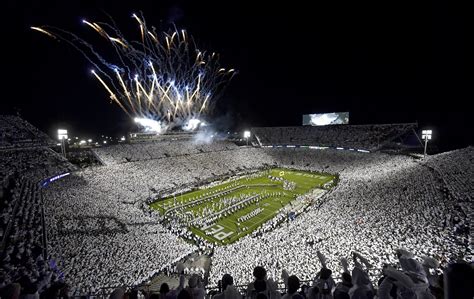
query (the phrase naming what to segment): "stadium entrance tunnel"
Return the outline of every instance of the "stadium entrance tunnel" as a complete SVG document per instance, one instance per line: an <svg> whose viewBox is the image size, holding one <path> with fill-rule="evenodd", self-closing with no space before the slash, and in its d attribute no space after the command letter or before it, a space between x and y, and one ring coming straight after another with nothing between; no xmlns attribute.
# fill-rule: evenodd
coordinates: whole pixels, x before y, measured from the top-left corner
<svg viewBox="0 0 474 299"><path fill-rule="evenodd" d="M309 206L320 203L323 195L337 183L338 179L337 175L281 168L272 168L213 182L190 191L184 193L176 192L163 197L150 204L151 208L158 211L163 217L165 225L184 238L199 244L207 244L224 245L232 243L248 235L258 235L274 229L280 224L287 221L293 221L297 215L305 211Z"/></svg>

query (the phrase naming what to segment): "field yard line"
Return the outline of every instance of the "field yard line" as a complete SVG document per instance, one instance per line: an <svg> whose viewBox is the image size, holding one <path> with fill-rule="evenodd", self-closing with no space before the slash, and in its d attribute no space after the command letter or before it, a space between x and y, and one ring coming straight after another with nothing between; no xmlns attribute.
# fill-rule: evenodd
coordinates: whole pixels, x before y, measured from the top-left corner
<svg viewBox="0 0 474 299"><path fill-rule="evenodd" d="M222 223L220 223L217 225L221 225L226 228L235 233L235 229L232 229Z"/></svg>
<svg viewBox="0 0 474 299"><path fill-rule="evenodd" d="M250 226L251 231L252 229L253 228L257 226L261 225L265 222L262 221L269 215L273 214L275 212L270 212L267 214L263 215L263 212L262 215L264 217L257 217L259 218L257 222L251 221L252 223ZM258 216L260 216L259 214Z"/></svg>
<svg viewBox="0 0 474 299"><path fill-rule="evenodd" d="M267 213L262 213L256 216L251 218L252 219L259 219L256 222L252 220L250 221L249 222L253 223L249 225L253 226L252 227L256 225L257 224L263 224L263 219L264 219L269 215L273 214L275 212L270 211ZM266 210L268 210L267 208ZM261 217L262 216L264 217Z"/></svg>
<svg viewBox="0 0 474 299"><path fill-rule="evenodd" d="M283 193L270 198L266 198L259 204L252 204L251 206L240 209L217 221L214 225L221 225L226 231L234 233L223 243L211 236L206 235L204 231L195 227L197 234L213 243L220 244L225 244L234 242L243 236L250 234L258 227L269 221L283 209L286 211L291 211L289 203L295 200L295 195L300 195L311 191L334 179L328 176L314 174L311 176L304 175L307 171L289 170L281 168L276 168L267 173L275 177L279 177L280 171L285 171L285 175L284 179L295 182L298 186L293 190L284 190L282 184L278 181L270 180L265 173L261 176L254 178L242 178L235 180L236 186L209 195L197 201L199 202L196 206L191 207L186 204L183 205L186 211L192 211L196 212L200 209L211 208L213 204L217 204L221 199L226 197L253 196L254 194L273 193ZM177 198L183 198L185 202L189 204L188 200L219 189L225 188L233 182L227 182L223 184L218 184L210 188L197 190L191 192L178 195ZM259 207L265 208L262 212L241 224L240 227L248 227L247 231L240 231L237 219L242 216ZM173 198L169 198L165 200L158 202L151 207L165 214L164 204L173 202ZM211 200L212 195L218 197ZM225 192L231 192L224 195ZM284 202L283 207L281 202Z"/></svg>

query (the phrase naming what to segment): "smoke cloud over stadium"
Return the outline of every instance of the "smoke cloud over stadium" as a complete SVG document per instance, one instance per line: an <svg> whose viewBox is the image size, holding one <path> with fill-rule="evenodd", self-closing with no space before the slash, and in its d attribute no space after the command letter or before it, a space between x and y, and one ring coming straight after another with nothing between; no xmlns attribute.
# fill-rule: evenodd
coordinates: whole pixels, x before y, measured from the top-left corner
<svg viewBox="0 0 474 299"><path fill-rule="evenodd" d="M142 15L132 14L141 39L128 41L111 19L111 23L96 22L83 19L81 23L109 42L110 49L98 49L84 39L73 33L51 26L31 27L31 29L42 33L53 39L64 41L82 53L92 66L91 73L108 94L111 101L120 107L126 114L147 131L161 133L173 128L178 127L188 131L197 129L204 119L212 110L216 101L226 85L236 73L234 69L222 68L219 62L219 54L200 50L192 37L184 30L175 29L168 32L157 32L155 27L148 27ZM107 58L100 51L115 54Z"/></svg>

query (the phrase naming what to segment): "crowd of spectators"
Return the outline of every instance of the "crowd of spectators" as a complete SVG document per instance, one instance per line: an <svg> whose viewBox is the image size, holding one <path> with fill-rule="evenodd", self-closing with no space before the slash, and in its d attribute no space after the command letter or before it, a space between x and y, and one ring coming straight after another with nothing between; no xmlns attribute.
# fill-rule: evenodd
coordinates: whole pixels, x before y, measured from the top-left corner
<svg viewBox="0 0 474 299"><path fill-rule="evenodd" d="M304 279L311 279L310 275L317 271L318 263L315 257L318 250L327 250L331 268L338 269L337 261L344 257L348 252L355 251L362 253L377 270L370 274L372 279L378 277L384 264L392 264L396 262L390 254L396 248L407 248L419 256L425 255L435 257L440 260L442 265L458 259L472 261L472 249L468 245L468 236L465 231L458 228L460 222L469 223L470 219L459 208L459 202L462 198L451 198L439 188L435 174L412 158L404 156L377 154L363 155L341 151L317 151L313 156L309 150L297 149L290 150L283 149L265 149L266 153L278 159L281 166L336 173L340 174L340 181L336 187L326 195L323 204L297 217L295 221L285 223L272 231L262 235L245 237L237 242L228 246L215 248L209 283L216 286L217 280L229 269L233 269L233 278L239 282L249 281L252 265L259 264L278 273L284 268ZM466 188L470 188L470 179L465 178L458 183ZM464 164L464 168L457 166L466 176L471 170L469 165ZM472 148L457 154L472 155Z"/></svg>
<svg viewBox="0 0 474 299"><path fill-rule="evenodd" d="M209 152L233 150L238 148L234 143L225 141L215 141L211 143L196 143L189 139L190 140L168 140L148 142L125 143L98 148L95 148L94 151L103 162L108 165L156 159L186 155L191 155L199 153L205 153Z"/></svg>
<svg viewBox="0 0 474 299"><path fill-rule="evenodd" d="M366 299L436 299L440 298L453 299L471 299L474 295L474 288L471 283L474 278L474 267L466 263L451 263L443 272L439 267L439 261L431 257L419 257L404 249L396 249L392 254L398 264L394 265L385 264L381 270L381 276L373 283L370 278L370 272L374 267L364 256L357 252L350 253L350 259L342 258L339 262L341 270L337 272L328 267L327 258L321 251L316 251L319 267L316 273L309 273L310 279L302 281L298 275L290 275L287 270L283 268L279 281L267 276L271 269L260 266L254 266L251 279L239 285L235 283L234 278L231 274L234 269L229 269L218 282L218 287L207 292L199 274L190 275L186 286L183 271L179 278L179 286L171 289L166 282L162 283L158 291L148 291L143 289L139 292L137 288L127 289L120 287L114 290L110 297L114 299L133 298L202 299L206 298L219 299Z"/></svg>
<svg viewBox="0 0 474 299"><path fill-rule="evenodd" d="M25 120L17 116L7 115L0 115L0 148L19 148L24 147L45 146L49 146L55 143L53 141L49 136L42 132Z"/></svg>
<svg viewBox="0 0 474 299"><path fill-rule="evenodd" d="M278 145L300 145L315 146L338 147L351 148L367 150L374 150L396 138L408 133L418 126L413 123L407 123L405 124L367 125L339 125L317 126L279 127L255 127L251 129L252 135L256 137L261 145L267 146Z"/></svg>
<svg viewBox="0 0 474 299"><path fill-rule="evenodd" d="M15 282L22 286L22 294L37 294L51 284L61 279L60 273L56 267L48 262L46 245L47 239L43 223L41 184L45 178L73 170L73 166L62 157L47 148L33 148L29 149L10 149L0 151L0 237L1 241L0 288Z"/></svg>
<svg viewBox="0 0 474 299"><path fill-rule="evenodd" d="M98 150L97 154L108 162L106 166L83 169L41 188L44 179L75 169L69 162L46 147L37 147L30 149L2 149L0 160L0 230L2 241L0 287L19 284L23 295L64 290L63 280L70 285L71 294L96 293L103 287L140 284L162 270L170 268L200 247L184 241L161 223L162 218L146 206L156 192L162 190L179 190L184 186L198 185L217 177L225 177L261 168L274 166L338 174L340 182L313 206L292 221L286 221L263 234L249 235L230 245L213 248L212 266L208 276L210 287L217 286L224 274L231 274L233 283L244 284L252 280L253 268L258 264L269 271L255 281L247 295L257 298L261 290L270 289L274 286L258 280L279 280L281 272L292 273L283 277L290 295L284 298L294 297L299 288L298 281L314 280L313 284L299 295L319 299L315 294L329 288L333 294L337 288L348 289L351 283L367 291L378 284L380 277L397 277L404 283L399 289L416 287L403 279L408 267L414 267L425 287L430 278L427 269L422 273L418 265L431 261L432 268L446 268L450 263L461 260L472 263L472 164L474 152L472 147L418 160L410 156L301 148L263 148L237 147L226 142L203 146L185 145L184 141L171 144L157 142L115 146ZM379 292L393 289L393 281L381 281ZM328 279L328 272L321 269L332 269L335 282L320 283L321 279ZM278 299L278 293L266 292L265 296ZM200 299L202 291L187 290ZM408 262L408 266L401 262L402 255ZM191 280L190 289L199 285ZM356 142L367 144L361 136Z"/></svg>
<svg viewBox="0 0 474 299"><path fill-rule="evenodd" d="M210 276L210 286L215 286L219 278L230 268L235 280L240 283L248 281L253 265L259 264L278 273L284 268L302 279L309 279L318 266L315 255L318 250L327 250L328 265L338 270L338 262L347 252L359 251L375 266L369 273L372 280L380 276L384 264L397 262L391 254L395 248L404 247L419 255L436 256L444 266L453 259L469 259L466 234L455 230L454 217L467 221L465 216L455 207L457 202L449 199L438 187L434 173L411 157L378 153L366 154L346 151L298 149L241 148L231 151L220 151L111 165L81 172L68 177L48 187L45 191L45 208L51 252L72 284L80 290L87 291L89 286L108 286L116 284L119 276L123 285L139 282L197 248L184 242L159 223L159 216L146 209L143 200L153 194L151 190L172 189L237 172L272 165L340 174L340 183L324 197L324 203L302 214L294 220L260 236L248 236L229 246L215 248ZM110 271L117 274L113 277L109 276Z"/></svg>

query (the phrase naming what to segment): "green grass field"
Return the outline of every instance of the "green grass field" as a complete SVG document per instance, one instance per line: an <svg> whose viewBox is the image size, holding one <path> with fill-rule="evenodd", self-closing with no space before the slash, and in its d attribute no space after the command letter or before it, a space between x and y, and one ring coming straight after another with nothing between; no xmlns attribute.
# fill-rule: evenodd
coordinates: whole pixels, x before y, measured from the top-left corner
<svg viewBox="0 0 474 299"><path fill-rule="evenodd" d="M337 176L289 169L276 168L211 185L179 195L159 200L151 204L152 208L157 210L168 219L176 219L193 233L213 243L223 245L235 242L242 237L254 231L266 222L270 220L280 213L287 213L305 205L311 204L310 200L297 197L318 189L327 189L334 184Z"/></svg>

